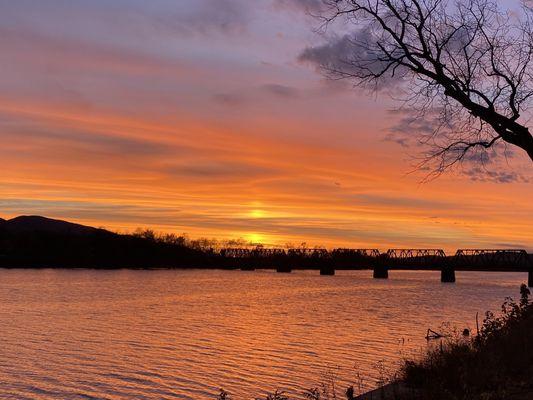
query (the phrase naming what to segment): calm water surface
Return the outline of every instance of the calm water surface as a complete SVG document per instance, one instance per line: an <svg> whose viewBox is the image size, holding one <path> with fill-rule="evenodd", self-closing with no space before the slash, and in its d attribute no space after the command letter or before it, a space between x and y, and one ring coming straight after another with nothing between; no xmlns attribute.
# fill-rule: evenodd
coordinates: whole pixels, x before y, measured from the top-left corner
<svg viewBox="0 0 533 400"><path fill-rule="evenodd" d="M0 399L214 399L221 386L234 395L233 399L251 399L278 388L300 395L303 390L321 382L326 374L336 374L341 386L354 379L357 371L367 377L364 384L371 387L377 378L376 363L385 359L390 366L404 354L420 351L426 344L424 337L428 327L435 329L446 321L460 328L475 327L475 314L490 309L497 311L505 296L517 295L520 284L528 279L523 273L457 273L458 284L441 284L438 272L391 272L389 280L373 280L370 271L345 271L331 277L300 271L285 275L267 271L188 271L0 270Z"/></svg>

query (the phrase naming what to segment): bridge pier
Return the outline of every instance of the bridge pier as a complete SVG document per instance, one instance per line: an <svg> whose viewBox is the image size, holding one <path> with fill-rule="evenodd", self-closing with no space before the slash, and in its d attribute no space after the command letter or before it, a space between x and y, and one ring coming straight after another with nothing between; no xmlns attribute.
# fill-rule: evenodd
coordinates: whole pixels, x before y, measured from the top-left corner
<svg viewBox="0 0 533 400"><path fill-rule="evenodd" d="M441 269L441 282L446 283L452 283L456 282L455 272L454 268L450 266L446 266Z"/></svg>
<svg viewBox="0 0 533 400"><path fill-rule="evenodd" d="M375 266L373 272L373 278L378 279L388 279L388 267L383 265L378 265L380 266Z"/></svg>
<svg viewBox="0 0 533 400"><path fill-rule="evenodd" d="M320 275L335 275L335 268L332 266L324 266L320 268Z"/></svg>
<svg viewBox="0 0 533 400"><path fill-rule="evenodd" d="M533 287L533 270L531 267L528 271L528 287Z"/></svg>

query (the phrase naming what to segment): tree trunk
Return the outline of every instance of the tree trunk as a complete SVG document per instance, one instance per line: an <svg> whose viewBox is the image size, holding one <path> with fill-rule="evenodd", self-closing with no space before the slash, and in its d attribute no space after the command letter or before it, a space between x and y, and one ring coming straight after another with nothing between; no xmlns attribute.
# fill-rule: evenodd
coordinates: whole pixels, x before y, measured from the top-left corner
<svg viewBox="0 0 533 400"><path fill-rule="evenodd" d="M522 128L520 132L510 137L507 135L501 135L503 140L508 143L515 145L523 149L528 155L533 162L533 137L527 128Z"/></svg>
<svg viewBox="0 0 533 400"><path fill-rule="evenodd" d="M533 135L532 137L531 135L531 133L526 141L526 145L525 148L524 148L532 161L533 161Z"/></svg>

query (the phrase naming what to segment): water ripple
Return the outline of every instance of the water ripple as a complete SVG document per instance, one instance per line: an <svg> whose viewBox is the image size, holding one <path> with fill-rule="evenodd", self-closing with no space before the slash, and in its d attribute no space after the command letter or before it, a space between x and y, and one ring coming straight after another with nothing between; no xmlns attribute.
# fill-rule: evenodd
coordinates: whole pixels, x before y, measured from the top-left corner
<svg viewBox="0 0 533 400"><path fill-rule="evenodd" d="M476 313L497 309L505 296L516 295L519 284L527 278L523 273L457 273L458 283L454 285L440 284L438 272L392 272L389 281L373 280L369 271L342 271L334 277L320 277L314 272L298 272L288 275L265 271L163 271L21 270L0 270L0 330L2 337L0 356L0 398L5 399L188 399L193 400L214 399L222 386L237 399L249 399L279 388L300 398L304 390L317 385L334 374L341 389L353 381L358 372L366 377L365 386L372 387L379 375L375 364L385 359L392 368L403 355L419 353L425 345L424 335L428 327L436 328L444 321L461 328L474 326Z"/></svg>

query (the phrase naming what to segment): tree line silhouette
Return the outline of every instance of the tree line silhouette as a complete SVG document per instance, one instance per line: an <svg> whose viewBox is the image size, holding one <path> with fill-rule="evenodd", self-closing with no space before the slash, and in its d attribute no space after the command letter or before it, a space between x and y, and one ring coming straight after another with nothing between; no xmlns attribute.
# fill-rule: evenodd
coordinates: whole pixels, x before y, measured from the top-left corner
<svg viewBox="0 0 533 400"><path fill-rule="evenodd" d="M309 248L305 244L289 248L269 248L247 242L241 239L222 242L212 239L190 239L185 235L159 234L151 230L139 230L130 234L120 234L105 230L37 216L22 216L6 221L0 219L0 267L17 267L94 268L207 268L240 269L273 268L281 270L285 267L290 269L322 269L326 267L337 269L370 269L381 263L393 268L401 265L403 269L417 269L422 263L424 267L439 267L442 263L454 262L459 269L464 266L451 256L444 256L437 260L416 257L396 259L375 249L354 249L340 248L328 250L320 247ZM487 263L485 253L465 255L463 262L469 269L486 269L511 266L507 261ZM527 264L513 266L524 271L529 269Z"/></svg>

